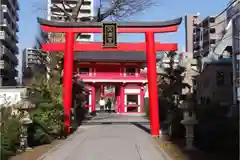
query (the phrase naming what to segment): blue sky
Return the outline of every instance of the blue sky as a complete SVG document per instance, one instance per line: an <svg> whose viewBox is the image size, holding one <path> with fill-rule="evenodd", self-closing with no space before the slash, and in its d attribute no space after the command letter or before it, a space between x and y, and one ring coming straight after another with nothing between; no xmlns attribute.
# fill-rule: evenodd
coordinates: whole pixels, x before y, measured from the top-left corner
<svg viewBox="0 0 240 160"><path fill-rule="evenodd" d="M136 14L130 17L127 17L125 21L157 21L173 19L179 17L183 16L187 14L193 14L200 13L201 18L204 18L209 15L215 15L222 11L226 7L229 0L193 0L175 0L153 0L158 4L149 8L142 12ZM20 20L19 24L20 30L19 35L20 39L19 48L20 49L19 60L21 62L22 58L22 49L27 48L33 47L35 42L35 38L38 33L38 25L35 17L46 17L46 9L48 0L19 0L20 6ZM161 34L156 34L155 37L157 41L168 42L177 42L179 45L179 50L185 49L185 39L184 22L179 26L179 31L175 33ZM121 34L118 41L133 42L137 42L144 41L144 34ZM23 64L19 63L19 76L20 78L22 73L21 69ZM97 35L95 38L96 41L101 41L101 36Z"/></svg>
<svg viewBox="0 0 240 160"><path fill-rule="evenodd" d="M155 0L158 5L152 7L147 9L146 10L131 17L126 18L126 21L156 21L172 19L178 17L183 16L187 14L194 14L199 12L201 17L203 18L209 15L214 15L218 13L222 10L227 6L228 0L195 0L194 2L191 0ZM19 21L20 30L19 34L20 40L19 47L21 52L24 48L33 46L35 41L35 36L38 32L38 27L36 19L37 16L44 17L46 13L45 9L47 0L20 0L20 23ZM180 50L184 48L185 44L185 40L184 23L182 23L177 33L164 34L160 34L156 35L156 39L163 42L178 42ZM122 35L119 37L120 41L129 41L133 42L144 41L144 36L140 34L136 35ZM95 40L101 40L98 35Z"/></svg>
<svg viewBox="0 0 240 160"><path fill-rule="evenodd" d="M152 7L147 9L146 10L131 17L126 18L126 21L155 21L172 19L178 17L183 16L187 14L193 14L199 12L202 18L206 17L208 15L213 15L219 13L227 4L228 0L195 0L194 2L191 0L155 0L158 5ZM34 45L35 37L38 31L38 28L36 20L36 16L45 17L46 13L45 9L47 0L20 0L20 23L19 21L20 30L19 34L20 40L19 47L21 53L21 50L27 47L31 47ZM184 48L185 44L185 39L184 24L183 22L177 33L164 34L160 34L156 35L156 39L163 42L178 42L180 50ZM124 34L119 37L120 41L144 41L144 36L140 34L136 35L130 35ZM98 35L95 40L101 40Z"/></svg>

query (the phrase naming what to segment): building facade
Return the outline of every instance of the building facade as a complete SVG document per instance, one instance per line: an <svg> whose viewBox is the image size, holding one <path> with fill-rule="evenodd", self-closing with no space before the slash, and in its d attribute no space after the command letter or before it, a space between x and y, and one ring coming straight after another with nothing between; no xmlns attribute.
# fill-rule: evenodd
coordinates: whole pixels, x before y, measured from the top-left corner
<svg viewBox="0 0 240 160"><path fill-rule="evenodd" d="M133 113L140 114L144 113L144 87L147 82L147 78L146 75L141 73L140 70L146 61L145 54L144 52L83 52L79 53L75 53L74 75L81 79L87 86L90 92L87 102L86 106L90 112L98 111L100 107L98 103L102 95L105 98L109 98L113 99L114 108L112 108L115 112L120 113ZM114 88L111 92L111 94L104 93L106 89L109 85Z"/></svg>
<svg viewBox="0 0 240 160"><path fill-rule="evenodd" d="M223 14L219 16L209 16L202 20L200 20L200 15L198 14L196 15L186 15L185 18L186 41L186 51L188 52L192 52L194 55L194 57L205 57L212 51L213 51L216 46L218 42L222 37L224 33L223 33L225 29L227 22L227 20L225 23L226 15L227 14Z"/></svg>
<svg viewBox="0 0 240 160"><path fill-rule="evenodd" d="M194 38L193 40L194 34L200 33L201 32L196 32L195 27L196 25L200 23L200 15L199 13L195 15L186 15L185 18L185 43L186 47L185 45L186 52L193 52Z"/></svg>
<svg viewBox="0 0 240 160"><path fill-rule="evenodd" d="M78 1L68 0L65 1L66 5L64 7L62 4L61 0L48 0L48 18L49 20L60 21L66 21L66 17L64 14L63 10L65 10L69 15L73 14L71 12L70 6L71 7L75 6ZM94 0L84 0L79 12L77 21L86 22L90 21L93 17L95 15L94 10ZM92 33L82 33L77 37L77 41L93 41L94 39L94 34ZM57 35L60 37L56 39L60 39L61 35Z"/></svg>
<svg viewBox="0 0 240 160"><path fill-rule="evenodd" d="M40 59L37 52L38 51L37 49L29 48L25 48L23 51L23 56L22 60L23 66L22 64L23 69L30 67L30 68L34 66L36 64L42 63L40 61Z"/></svg>
<svg viewBox="0 0 240 160"><path fill-rule="evenodd" d="M222 105L231 106L233 101L233 95L232 88L233 84L232 77L233 72L232 71L232 62L231 58L229 59L224 59L217 61L206 63L204 68L205 68L203 72L197 77L197 88L198 86L197 93L197 100L198 104L209 105Z"/></svg>
<svg viewBox="0 0 240 160"><path fill-rule="evenodd" d="M19 31L18 20L19 22L19 15L18 13L19 9L19 5L18 0L6 0L2 1L2 0L0 2L0 58L1 56L0 63L1 74L0 77L0 86L12 86L17 85L16 79L14 79L18 76L18 72L16 68L18 64L18 60L17 56L19 52L17 44L19 41L17 34Z"/></svg>
<svg viewBox="0 0 240 160"><path fill-rule="evenodd" d="M240 46L240 42L239 38L232 38L232 44L233 52L232 56L233 70L233 97L234 105L238 106L237 105L240 101L240 57L239 52ZM240 1L238 0L229 8L228 13L229 20L231 16L231 18L233 23L231 24L233 25L231 29L232 32L230 33L235 37L239 37L240 35L239 25L240 25L239 21L240 17Z"/></svg>

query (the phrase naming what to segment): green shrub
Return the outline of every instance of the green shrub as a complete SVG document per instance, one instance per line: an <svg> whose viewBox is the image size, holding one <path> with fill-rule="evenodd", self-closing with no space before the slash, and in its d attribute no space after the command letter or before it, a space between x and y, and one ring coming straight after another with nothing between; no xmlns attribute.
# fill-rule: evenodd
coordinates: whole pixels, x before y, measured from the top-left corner
<svg viewBox="0 0 240 160"><path fill-rule="evenodd" d="M32 124L29 126L28 131L28 140L29 146L35 146L44 144L48 144L51 143L52 139L52 138L45 125L47 124L44 124L35 119L34 119Z"/></svg>
<svg viewBox="0 0 240 160"><path fill-rule="evenodd" d="M1 126L1 135L0 133L1 139L1 159L7 159L11 156L15 155L16 152L20 145L20 139L21 125L18 119L16 118L12 118L7 120L6 120L4 124L3 125L5 126Z"/></svg>
<svg viewBox="0 0 240 160"><path fill-rule="evenodd" d="M46 103L40 103L37 107L37 108L33 114L33 119L43 126L47 131L48 132L52 134L57 135L62 133L63 119L64 121L63 114L63 105L58 104Z"/></svg>
<svg viewBox="0 0 240 160"><path fill-rule="evenodd" d="M30 146L34 146L51 143L51 142L54 138L58 138L62 136L63 136L64 132L63 131L63 106L59 104L47 103L41 103L35 108L37 109L33 112L31 114L33 121L33 123L29 126L28 131L28 138L29 144Z"/></svg>

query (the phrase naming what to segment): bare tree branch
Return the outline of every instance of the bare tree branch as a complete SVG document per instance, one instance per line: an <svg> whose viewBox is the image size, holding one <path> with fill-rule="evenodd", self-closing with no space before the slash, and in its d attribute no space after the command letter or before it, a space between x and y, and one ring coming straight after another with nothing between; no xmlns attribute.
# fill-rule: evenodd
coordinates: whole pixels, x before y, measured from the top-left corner
<svg viewBox="0 0 240 160"><path fill-rule="evenodd" d="M73 21L77 21L78 15L80 11L80 9L84 1L85 0L78 0L78 2L74 8L73 7L72 15L72 19Z"/></svg>
<svg viewBox="0 0 240 160"><path fill-rule="evenodd" d="M55 4L53 4L53 6L61 10L64 14L65 15L69 18L68 19L72 20L72 16L64 9L60 7Z"/></svg>
<svg viewBox="0 0 240 160"><path fill-rule="evenodd" d="M65 8L67 7L71 9L71 10L75 7L70 6L67 2L66 0L62 0L62 4L66 7Z"/></svg>
<svg viewBox="0 0 240 160"><path fill-rule="evenodd" d="M98 14L96 17L88 17L93 19L90 21L96 22L100 22L110 16L114 17L116 19L123 19L137 13L142 11L153 5L153 0L107 0L103 0L103 1L105 5L99 7ZM61 0L60 2L62 6L62 7L59 6L53 3L54 7L57 7L66 17L67 15L69 21L74 22L79 21L78 17L81 8L84 3L84 0L78 0L76 4L69 5L67 0ZM102 11L102 13L99 12Z"/></svg>

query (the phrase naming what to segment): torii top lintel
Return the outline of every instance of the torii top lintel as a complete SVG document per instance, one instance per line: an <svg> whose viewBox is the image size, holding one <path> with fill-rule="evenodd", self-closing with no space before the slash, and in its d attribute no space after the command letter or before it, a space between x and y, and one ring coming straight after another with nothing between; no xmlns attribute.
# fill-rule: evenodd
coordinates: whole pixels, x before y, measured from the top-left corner
<svg viewBox="0 0 240 160"><path fill-rule="evenodd" d="M123 22L117 23L117 32L120 33L141 33L152 32L156 33L171 32L176 32L178 28L178 25L180 25L182 21L182 17L171 20L154 22ZM51 21L40 18L38 18L38 22L41 26L44 31L49 32L61 32L92 33L101 33L102 31L102 22L63 22Z"/></svg>

